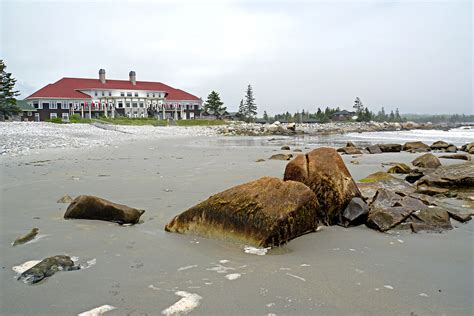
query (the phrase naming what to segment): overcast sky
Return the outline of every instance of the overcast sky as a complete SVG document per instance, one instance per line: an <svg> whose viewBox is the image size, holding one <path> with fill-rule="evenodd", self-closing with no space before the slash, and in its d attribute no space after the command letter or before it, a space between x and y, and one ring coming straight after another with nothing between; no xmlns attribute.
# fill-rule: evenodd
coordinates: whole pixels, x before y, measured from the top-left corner
<svg viewBox="0 0 474 316"><path fill-rule="evenodd" d="M65 77L97 78L99 68L105 68L107 79L128 79L129 70L136 70L138 80L159 81L187 91L205 99L210 90L217 90L229 110L236 110L248 84L253 86L260 115L265 110L270 114L304 109L313 112L319 106L338 106L350 110L356 95L375 113L383 106L387 110L399 108L401 113L473 113L473 6L471 1L422 2L404 1L377 2L373 1L258 1L213 1L38 1L0 0L1 28L0 54L17 80L17 87L25 97L47 84Z"/></svg>

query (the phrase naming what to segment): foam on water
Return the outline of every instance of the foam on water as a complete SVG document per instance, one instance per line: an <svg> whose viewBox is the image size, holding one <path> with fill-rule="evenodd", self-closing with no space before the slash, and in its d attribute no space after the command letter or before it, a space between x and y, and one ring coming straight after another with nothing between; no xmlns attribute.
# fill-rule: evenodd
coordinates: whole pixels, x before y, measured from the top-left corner
<svg viewBox="0 0 474 316"><path fill-rule="evenodd" d="M101 315L106 312L116 309L116 307L109 305L103 305L99 307L97 307L95 308L85 312L78 314L78 316L97 316Z"/></svg>
<svg viewBox="0 0 474 316"><path fill-rule="evenodd" d="M175 315L179 315L186 314L190 312L194 309L199 306L202 297L197 294L183 291L178 291L174 294L182 297L180 300L162 311L162 314L168 316Z"/></svg>
<svg viewBox="0 0 474 316"><path fill-rule="evenodd" d="M235 280L241 277L241 274L237 273L231 273L233 274L229 274L225 275L225 279L226 277L227 279L233 281L231 280Z"/></svg>
<svg viewBox="0 0 474 316"><path fill-rule="evenodd" d="M260 255L266 255L266 254L271 248L272 247L262 248L258 248L250 246L245 246L244 248L244 252L249 254Z"/></svg>

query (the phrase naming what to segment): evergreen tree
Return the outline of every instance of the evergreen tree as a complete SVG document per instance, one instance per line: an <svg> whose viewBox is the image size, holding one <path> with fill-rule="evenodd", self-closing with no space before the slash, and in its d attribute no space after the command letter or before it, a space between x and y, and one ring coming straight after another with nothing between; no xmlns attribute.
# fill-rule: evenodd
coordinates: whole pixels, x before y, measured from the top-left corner
<svg viewBox="0 0 474 316"><path fill-rule="evenodd" d="M247 88L246 94L245 97L245 113L248 120L253 120L256 115L257 115L257 106L255 102L255 99L253 95L253 90L250 84L249 84Z"/></svg>
<svg viewBox="0 0 474 316"><path fill-rule="evenodd" d="M238 114L237 114L240 120L245 120L246 118L246 113L245 106L243 100L244 99L241 99L239 107Z"/></svg>
<svg viewBox="0 0 474 316"><path fill-rule="evenodd" d="M402 121L400 115L399 110L397 107L395 113L395 118L396 122L400 122Z"/></svg>
<svg viewBox="0 0 474 316"><path fill-rule="evenodd" d="M267 113L264 109L263 118L263 120L266 122L270 121L269 120L269 118Z"/></svg>
<svg viewBox="0 0 474 316"><path fill-rule="evenodd" d="M390 114L389 120L392 122L395 121L395 115L393 111L393 109Z"/></svg>
<svg viewBox="0 0 474 316"><path fill-rule="evenodd" d="M359 97L356 97L355 102L354 100L354 105L353 107L357 115L361 114L363 112L364 108L363 104Z"/></svg>
<svg viewBox="0 0 474 316"><path fill-rule="evenodd" d="M212 91L208 96L204 106L204 110L208 112L210 111L214 113L217 117L220 117L220 113L226 111L226 108L221 100L219 95L216 91Z"/></svg>
<svg viewBox="0 0 474 316"><path fill-rule="evenodd" d="M21 110L16 104L16 99L15 97L19 95L19 92L14 90L14 86L16 82L16 79L12 78L12 74L6 72L6 66L3 60L0 60L0 84L1 82L0 91L0 115L2 119L21 112Z"/></svg>

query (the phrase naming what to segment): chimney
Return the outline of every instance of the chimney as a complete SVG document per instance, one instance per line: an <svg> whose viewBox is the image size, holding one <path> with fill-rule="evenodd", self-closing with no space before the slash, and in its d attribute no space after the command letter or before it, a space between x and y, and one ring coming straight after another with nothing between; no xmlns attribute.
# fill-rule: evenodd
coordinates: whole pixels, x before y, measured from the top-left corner
<svg viewBox="0 0 474 316"><path fill-rule="evenodd" d="M136 75L135 71L130 71L129 74L129 78L130 82L134 85L136 85Z"/></svg>
<svg viewBox="0 0 474 316"><path fill-rule="evenodd" d="M105 84L106 82L105 73L105 69L100 69L99 72L99 78L102 84Z"/></svg>

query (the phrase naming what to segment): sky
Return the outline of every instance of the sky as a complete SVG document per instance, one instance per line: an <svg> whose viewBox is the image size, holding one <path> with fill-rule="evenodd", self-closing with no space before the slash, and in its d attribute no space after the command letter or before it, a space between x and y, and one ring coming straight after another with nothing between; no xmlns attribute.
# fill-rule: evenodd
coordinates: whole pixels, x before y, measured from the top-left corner
<svg viewBox="0 0 474 316"><path fill-rule="evenodd" d="M327 106L351 109L356 96L375 113L383 106L387 112L399 107L400 113L457 113L474 114L473 91L473 1L197 1L123 1L119 0L71 1L0 0L0 55L17 81L17 87L23 99L38 89L63 77L97 78L100 67L106 69L106 78L127 80L129 71L136 70L137 80L159 81L206 99L211 90L217 91L229 111L236 111L248 85L252 85L260 116L264 110L271 114L304 110L312 112Z"/></svg>

